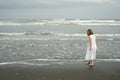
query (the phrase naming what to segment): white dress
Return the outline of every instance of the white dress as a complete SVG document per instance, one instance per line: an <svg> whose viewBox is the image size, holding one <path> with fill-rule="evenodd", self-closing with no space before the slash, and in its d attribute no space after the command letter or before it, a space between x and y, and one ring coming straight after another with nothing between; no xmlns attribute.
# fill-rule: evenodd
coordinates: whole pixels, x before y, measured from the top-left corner
<svg viewBox="0 0 120 80"><path fill-rule="evenodd" d="M96 51L97 47L96 42L96 37L97 36L93 35L88 36L91 38L92 44L92 50L90 52L90 42L88 45L86 53L85 60L95 60L96 58Z"/></svg>

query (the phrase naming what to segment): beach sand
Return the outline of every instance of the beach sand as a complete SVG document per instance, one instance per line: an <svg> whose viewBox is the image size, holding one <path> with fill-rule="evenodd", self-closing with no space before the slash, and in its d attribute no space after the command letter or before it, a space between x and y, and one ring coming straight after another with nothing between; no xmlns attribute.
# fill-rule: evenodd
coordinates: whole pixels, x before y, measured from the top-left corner
<svg viewBox="0 0 120 80"><path fill-rule="evenodd" d="M89 68L87 64L87 62L72 63L70 64L66 63L64 64L55 64L39 66L34 65L20 64L10 64L0 65L0 80L119 80L120 78L120 62L108 61L98 61L100 62L95 62L95 66L93 68Z"/></svg>

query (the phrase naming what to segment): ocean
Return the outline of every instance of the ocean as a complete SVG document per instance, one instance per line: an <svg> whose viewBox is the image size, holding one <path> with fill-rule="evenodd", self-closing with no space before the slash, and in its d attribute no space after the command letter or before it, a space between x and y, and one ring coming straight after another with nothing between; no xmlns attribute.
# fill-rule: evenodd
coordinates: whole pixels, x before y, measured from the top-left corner
<svg viewBox="0 0 120 80"><path fill-rule="evenodd" d="M45 61L53 61L51 62L60 61L64 61L62 62L69 61L84 61L84 59L88 42L88 38L86 33L87 29L91 28L95 34L97 38L98 44L97 55L97 59L95 60L116 60L120 61L120 20L91 20L71 19L28 19L21 19L19 20L0 20L0 65L4 64L15 63L21 62L27 64L33 64L33 65L38 61L44 61L40 63L42 64Z"/></svg>

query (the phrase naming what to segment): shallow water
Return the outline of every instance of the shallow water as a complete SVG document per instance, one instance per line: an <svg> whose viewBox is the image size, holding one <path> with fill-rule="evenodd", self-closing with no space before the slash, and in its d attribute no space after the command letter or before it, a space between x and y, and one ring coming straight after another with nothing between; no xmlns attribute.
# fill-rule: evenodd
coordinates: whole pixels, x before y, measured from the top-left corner
<svg viewBox="0 0 120 80"><path fill-rule="evenodd" d="M96 35L98 41L97 58L98 59L120 59L120 25L109 25L110 23L107 25L87 25L69 24L65 24L61 23L61 24L54 25L56 24L38 25L34 25L32 24L28 25L24 24L20 25L11 25L13 24L5 25L4 24L0 25L0 62L11 62L24 60L37 59L45 59L49 60L53 59L64 60L83 60L86 52L86 48L88 41L86 33L86 31L88 28L92 28Z"/></svg>

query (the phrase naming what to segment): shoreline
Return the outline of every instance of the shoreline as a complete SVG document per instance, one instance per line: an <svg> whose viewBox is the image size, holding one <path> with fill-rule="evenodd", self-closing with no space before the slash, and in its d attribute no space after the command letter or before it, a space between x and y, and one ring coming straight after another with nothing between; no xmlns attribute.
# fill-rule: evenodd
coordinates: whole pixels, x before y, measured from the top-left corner
<svg viewBox="0 0 120 80"><path fill-rule="evenodd" d="M89 65L88 67L87 62L71 63L58 64L54 64L38 66L34 65L20 64L10 64L0 65L0 79L3 80L119 80L120 78L120 62L112 61L113 62L107 61L98 61L100 62L95 62L95 66L93 68L89 68Z"/></svg>

